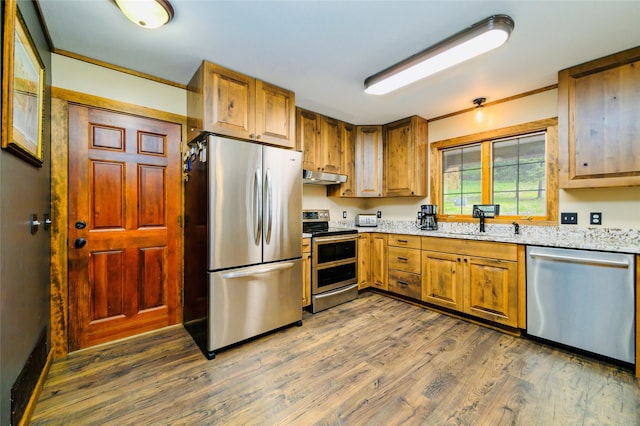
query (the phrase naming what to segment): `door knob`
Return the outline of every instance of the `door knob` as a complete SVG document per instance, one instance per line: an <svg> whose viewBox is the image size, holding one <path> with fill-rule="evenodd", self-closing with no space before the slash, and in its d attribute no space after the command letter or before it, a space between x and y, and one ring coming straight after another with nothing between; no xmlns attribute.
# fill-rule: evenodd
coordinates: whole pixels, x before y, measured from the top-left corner
<svg viewBox="0 0 640 426"><path fill-rule="evenodd" d="M86 244L87 243L86 239L82 238L77 238L74 243L75 248L83 248Z"/></svg>

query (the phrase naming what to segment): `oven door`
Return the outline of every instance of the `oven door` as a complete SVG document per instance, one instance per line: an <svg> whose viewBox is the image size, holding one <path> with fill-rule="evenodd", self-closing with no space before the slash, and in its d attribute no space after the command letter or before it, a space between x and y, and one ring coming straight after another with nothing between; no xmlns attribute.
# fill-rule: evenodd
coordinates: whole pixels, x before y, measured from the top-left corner
<svg viewBox="0 0 640 426"><path fill-rule="evenodd" d="M336 289L350 284L357 283L357 234L344 235L317 237L312 238L312 294L318 294Z"/></svg>

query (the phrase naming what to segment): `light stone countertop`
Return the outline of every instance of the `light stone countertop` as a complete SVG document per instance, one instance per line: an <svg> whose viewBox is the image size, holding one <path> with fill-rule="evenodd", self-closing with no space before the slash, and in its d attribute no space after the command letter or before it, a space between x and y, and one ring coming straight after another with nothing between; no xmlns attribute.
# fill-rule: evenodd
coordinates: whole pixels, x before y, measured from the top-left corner
<svg viewBox="0 0 640 426"><path fill-rule="evenodd" d="M378 220L378 227L356 227L354 220L330 221L331 227L354 228L361 232L397 233L401 234L486 241L490 241L531 245L604 251L640 254L640 230L630 229L598 228L578 228L566 225L560 226L544 226L528 225L520 223L518 235L514 234L514 225L486 224L484 233L479 233L479 223L462 223L446 222L438 223L438 230L434 231L419 230L414 221L400 221Z"/></svg>

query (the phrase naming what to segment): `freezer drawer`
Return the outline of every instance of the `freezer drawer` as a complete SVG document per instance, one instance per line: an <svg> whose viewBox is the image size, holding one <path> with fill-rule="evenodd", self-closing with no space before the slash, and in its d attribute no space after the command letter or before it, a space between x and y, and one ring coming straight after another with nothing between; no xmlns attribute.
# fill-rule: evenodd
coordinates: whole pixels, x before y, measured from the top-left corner
<svg viewBox="0 0 640 426"><path fill-rule="evenodd" d="M219 349L302 320L302 259L290 261L274 263L209 273L209 303L207 341L207 350L212 353Z"/></svg>
<svg viewBox="0 0 640 426"><path fill-rule="evenodd" d="M630 363L635 363L635 351L634 256L626 254L529 246L527 250L527 334Z"/></svg>

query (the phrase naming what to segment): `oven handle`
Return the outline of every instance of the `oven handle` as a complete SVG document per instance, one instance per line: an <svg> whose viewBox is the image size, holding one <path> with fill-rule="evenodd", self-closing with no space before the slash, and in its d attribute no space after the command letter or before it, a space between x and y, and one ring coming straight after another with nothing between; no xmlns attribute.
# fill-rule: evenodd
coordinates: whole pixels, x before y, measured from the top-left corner
<svg viewBox="0 0 640 426"><path fill-rule="evenodd" d="M320 243L335 242L351 240L357 240L358 238L358 234L348 234L344 235L329 236L317 237L313 237L312 240L315 243Z"/></svg>
<svg viewBox="0 0 640 426"><path fill-rule="evenodd" d="M314 298L319 299L333 296L336 294L342 293L353 289L358 287L358 283L353 284L348 286L342 287L338 289L318 294L314 294Z"/></svg>

